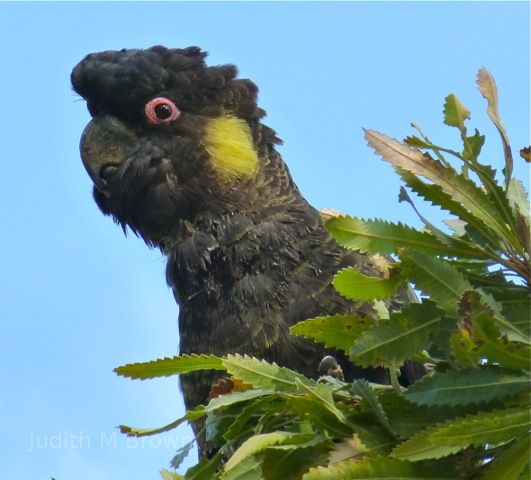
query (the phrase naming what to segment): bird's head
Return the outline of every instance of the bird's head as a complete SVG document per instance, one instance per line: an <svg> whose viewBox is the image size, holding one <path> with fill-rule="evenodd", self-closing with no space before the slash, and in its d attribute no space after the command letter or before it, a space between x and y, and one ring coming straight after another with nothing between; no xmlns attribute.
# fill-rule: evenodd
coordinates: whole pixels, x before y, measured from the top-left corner
<svg viewBox="0 0 531 480"><path fill-rule="evenodd" d="M80 148L84 165L94 184L94 197L101 210L110 215L124 227L128 226L150 242L157 243L166 235L178 219L189 219L202 212L230 208L231 204L244 202L264 167L264 159L273 144L279 142L272 131L258 121L266 114L256 104L257 88L250 80L236 79L237 71L233 65L207 66L204 61L206 53L195 47L175 49L156 46L145 50L129 49L89 54L75 67L71 77L74 90L85 99L92 118L82 135Z"/></svg>

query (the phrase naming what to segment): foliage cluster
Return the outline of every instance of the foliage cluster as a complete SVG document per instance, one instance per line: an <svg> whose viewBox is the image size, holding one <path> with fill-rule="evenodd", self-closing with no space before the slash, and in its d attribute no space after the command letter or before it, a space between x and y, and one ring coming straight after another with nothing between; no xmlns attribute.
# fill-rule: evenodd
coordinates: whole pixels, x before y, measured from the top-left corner
<svg viewBox="0 0 531 480"><path fill-rule="evenodd" d="M310 319L293 326L291 332L343 351L361 366L385 365L391 372L392 385L369 384L365 379L347 383L328 376L315 380L265 361L235 354L221 358L211 355L180 356L118 367L116 373L139 380L209 369L225 370L230 380L206 406L199 406L165 427L154 429L121 428L126 435L143 436L167 431L186 421L206 417L206 436L221 448L211 459L204 458L182 476L172 470L162 470L164 479L267 479L367 479L372 478L522 480L529 478L530 422L529 408L530 332L530 274L529 203L522 182L512 177L513 161L509 140L498 114L497 88L489 71L481 69L476 83L487 104L487 113L502 136L504 163L502 181L497 181L495 169L478 161L485 137L477 131L470 135L465 124L471 114L454 93L445 98L444 123L457 129L463 146L461 152L434 144L413 124L418 133L400 142L370 129L364 133L371 148L394 168L409 190L454 216L440 229L418 213L425 227L419 231L399 223L339 216L326 223L331 234L345 247L391 258L386 278L369 278L352 267L337 273L333 285L343 295L354 300L373 301L381 319L371 324L356 316L336 315ZM396 372L408 358L424 362L431 371L407 390L396 382ZM387 311L385 300L409 282L421 293L421 301L394 312ZM176 469L192 446L187 444L174 458L171 466ZM415 206L407 190L402 187L399 199ZM528 148L520 156L529 158Z"/></svg>

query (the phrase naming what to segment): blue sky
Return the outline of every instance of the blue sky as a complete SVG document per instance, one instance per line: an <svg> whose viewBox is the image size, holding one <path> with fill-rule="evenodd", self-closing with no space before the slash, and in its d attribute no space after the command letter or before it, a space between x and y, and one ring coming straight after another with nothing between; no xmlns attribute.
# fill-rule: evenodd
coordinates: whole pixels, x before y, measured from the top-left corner
<svg viewBox="0 0 531 480"><path fill-rule="evenodd" d="M374 156L363 140L362 125L401 138L410 133L409 121L418 122L429 136L440 144L458 146L456 131L442 125L442 107L444 96L454 91L473 112L471 124L487 135L484 159L500 165L501 147L497 133L486 117L485 104L475 88L475 75L482 65L490 69L499 83L501 110L515 153L529 142L529 3L490 2L340 3L0 3L2 62L0 79L2 159L1 218L0 356L2 365L0 404L0 479L15 479L102 480L158 478L157 470L167 465L175 450L192 435L187 427L149 441L128 443L113 427L121 423L139 426L159 426L180 416L182 407L176 378L137 383L114 376L112 367L177 353L177 308L164 279L164 257L130 234L126 239L120 229L100 214L91 197L91 184L79 159L78 140L89 117L84 104L71 90L68 77L73 66L88 52L162 44L172 47L198 45L210 52L210 64L233 63L260 87L260 105L268 111L266 121L286 143L280 149L302 191L317 208L332 207L364 218L378 217L420 225L408 206L396 203L400 183L390 167ZM528 173L518 157L516 174L528 182ZM445 216L424 206L423 212L438 220Z"/></svg>

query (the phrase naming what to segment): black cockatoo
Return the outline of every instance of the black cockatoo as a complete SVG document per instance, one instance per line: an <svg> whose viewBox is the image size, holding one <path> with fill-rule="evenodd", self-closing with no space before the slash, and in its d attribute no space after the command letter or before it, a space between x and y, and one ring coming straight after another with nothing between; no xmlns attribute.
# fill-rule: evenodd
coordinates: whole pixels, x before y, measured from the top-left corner
<svg viewBox="0 0 531 480"><path fill-rule="evenodd" d="M326 353L322 347L300 337L290 335L289 327L297 322L318 315L353 312L363 315L375 315L371 303L356 304L341 297L330 284L334 274L344 267L355 265L367 275L381 276L381 272L367 255L342 249L324 228L320 214L302 196L275 146L281 142L272 129L260 122L265 113L257 104L257 88L251 80L237 78L237 68L231 65L207 66L204 60L207 54L199 48L172 49L156 46L145 50L127 49L90 54L75 67L71 76L74 90L85 99L92 118L81 138L81 153L84 164L94 183L94 198L102 212L142 237L149 245L158 247L167 257L166 277L179 305L180 353L248 354L289 367L311 377L317 376L319 363ZM206 402L211 388L219 373L198 372L181 377L181 384L187 409ZM382 368L366 369L357 368L335 353L347 378L362 377L382 383L388 383L388 372ZM409 383L423 371L412 365L403 375ZM401 296L406 299L411 292L404 291Z"/></svg>

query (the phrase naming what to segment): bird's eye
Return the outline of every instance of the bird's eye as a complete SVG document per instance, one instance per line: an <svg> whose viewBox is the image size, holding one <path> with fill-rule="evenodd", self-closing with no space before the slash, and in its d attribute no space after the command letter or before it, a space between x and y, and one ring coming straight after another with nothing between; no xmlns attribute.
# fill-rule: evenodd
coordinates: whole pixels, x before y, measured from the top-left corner
<svg viewBox="0 0 531 480"><path fill-rule="evenodd" d="M163 97L156 97L145 104L145 114L148 122L155 125L167 124L177 119L180 115L180 111L172 101Z"/></svg>

